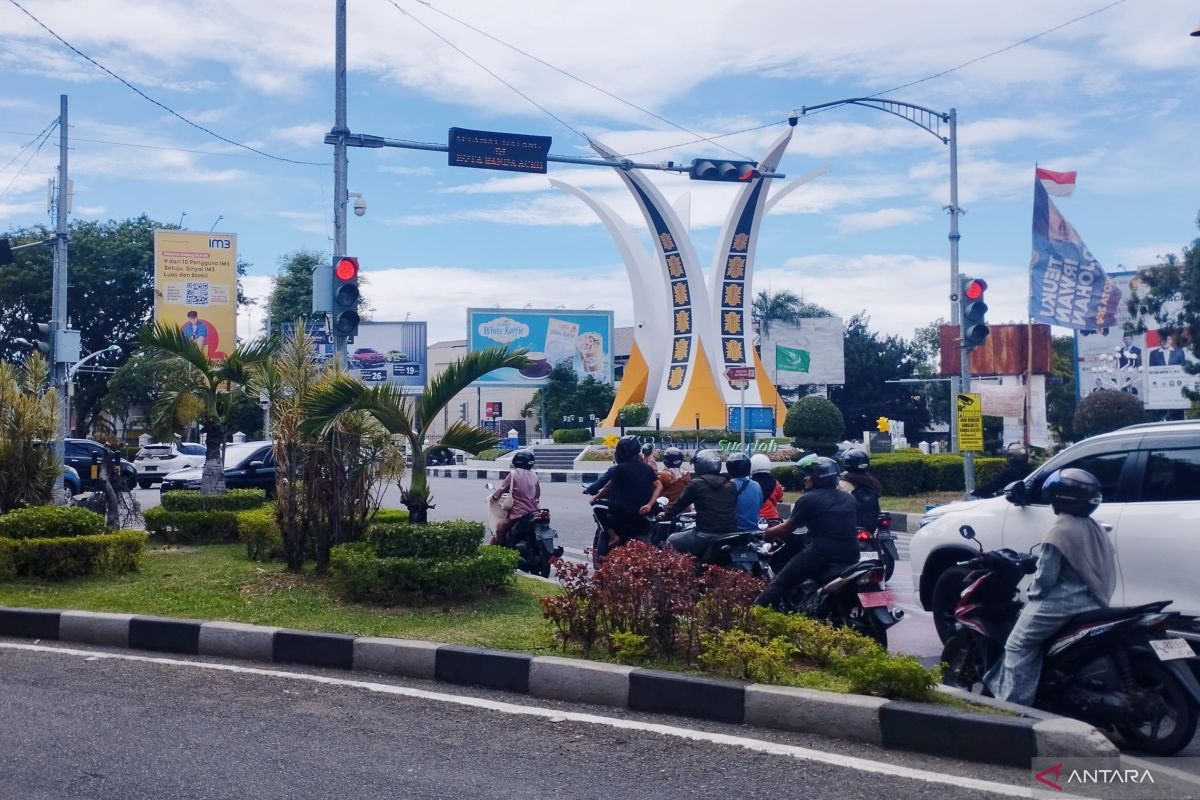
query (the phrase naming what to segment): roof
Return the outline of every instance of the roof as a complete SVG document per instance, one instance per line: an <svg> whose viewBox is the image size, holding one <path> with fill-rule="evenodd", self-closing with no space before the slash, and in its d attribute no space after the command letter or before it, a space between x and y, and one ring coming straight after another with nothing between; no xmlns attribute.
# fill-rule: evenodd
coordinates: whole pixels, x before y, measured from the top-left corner
<svg viewBox="0 0 1200 800"><path fill-rule="evenodd" d="M634 341L634 329L631 325L627 327L618 327L614 328L613 357L616 358L630 356Z"/></svg>
<svg viewBox="0 0 1200 800"><path fill-rule="evenodd" d="M454 340L445 340L432 343L428 345L429 348L446 347L465 347L467 343L467 339L456 339Z"/></svg>

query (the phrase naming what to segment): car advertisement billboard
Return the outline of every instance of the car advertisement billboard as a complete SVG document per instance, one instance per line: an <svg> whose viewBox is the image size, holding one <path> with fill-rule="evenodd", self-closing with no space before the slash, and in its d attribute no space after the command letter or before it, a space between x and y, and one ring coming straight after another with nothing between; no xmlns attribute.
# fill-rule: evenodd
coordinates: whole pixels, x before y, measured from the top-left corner
<svg viewBox="0 0 1200 800"><path fill-rule="evenodd" d="M178 326L187 338L195 342L213 359L223 359L236 346L237 248L236 234L195 232L158 229L154 231L154 321Z"/></svg>
<svg viewBox="0 0 1200 800"><path fill-rule="evenodd" d="M423 390L427 379L427 324L423 322L404 321L400 322L360 322L358 335L347 346L347 366L351 374L369 385L388 383L400 386L417 393ZM308 334L314 338L316 360L323 363L333 357L334 337L326 332L324 325L309 323L306 327ZM283 338L290 338L294 330L293 323L282 323L279 329Z"/></svg>
<svg viewBox="0 0 1200 800"><path fill-rule="evenodd" d="M467 311L468 335L468 351L474 352L493 346L507 346L513 349L525 349L531 363L524 370L505 369L494 371L475 383L485 386L523 386L536 387L544 385L551 370L561 364L569 365L581 380L587 376L606 383L613 383L612 345L613 341L613 312L590 310L486 309L474 308Z"/></svg>

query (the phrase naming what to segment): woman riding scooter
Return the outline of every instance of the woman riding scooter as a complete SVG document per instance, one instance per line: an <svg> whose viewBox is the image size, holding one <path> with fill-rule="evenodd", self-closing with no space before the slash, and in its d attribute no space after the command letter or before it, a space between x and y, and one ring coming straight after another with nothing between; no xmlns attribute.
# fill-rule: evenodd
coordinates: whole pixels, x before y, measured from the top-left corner
<svg viewBox="0 0 1200 800"><path fill-rule="evenodd" d="M502 546L505 542L507 532L513 523L526 515L538 510L540 498L540 484L534 469L535 455L530 450L519 450L512 457L512 469L508 475L492 493L491 500L497 503L505 492L510 493L512 504L503 520L497 524L491 544Z"/></svg>

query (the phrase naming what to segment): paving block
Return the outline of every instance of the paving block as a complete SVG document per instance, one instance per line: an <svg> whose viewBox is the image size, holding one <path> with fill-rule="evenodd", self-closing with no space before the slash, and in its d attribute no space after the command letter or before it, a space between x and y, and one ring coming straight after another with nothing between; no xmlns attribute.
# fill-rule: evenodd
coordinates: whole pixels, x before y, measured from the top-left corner
<svg viewBox="0 0 1200 800"><path fill-rule="evenodd" d="M437 651L441 645L433 642L381 637L360 637L355 640L353 650L353 670L367 670L416 678L435 680Z"/></svg>
<svg viewBox="0 0 1200 800"><path fill-rule="evenodd" d="M691 676L673 672L635 668L630 674L629 709L661 712L726 722L743 723L745 711L745 685L737 682Z"/></svg>
<svg viewBox="0 0 1200 800"><path fill-rule="evenodd" d="M348 670L353 668L353 646L355 637L348 635L281 629L275 633L273 645L273 661L278 662L296 663L313 666L334 667Z"/></svg>
<svg viewBox="0 0 1200 800"><path fill-rule="evenodd" d="M550 656L533 657L529 673L529 691L532 696L575 702L582 702L621 707L627 707L629 702L629 677L634 668L628 666Z"/></svg>
<svg viewBox="0 0 1200 800"><path fill-rule="evenodd" d="M64 641L121 647L129 647L129 627L134 615L102 612L64 611L60 615L59 638Z"/></svg>
<svg viewBox="0 0 1200 800"><path fill-rule="evenodd" d="M756 684L746 687L745 704L745 723L752 725L824 735L839 738L876 744L882 744L879 709L889 701L881 698L788 687L769 686Z"/></svg>
<svg viewBox="0 0 1200 800"><path fill-rule="evenodd" d="M199 654L267 662L272 662L274 654L274 637L279 628L224 621L205 622L201 627L199 637Z"/></svg>
<svg viewBox="0 0 1200 800"><path fill-rule="evenodd" d="M527 654L487 650L451 645L444 645L437 649L435 667L436 680L463 685L474 685L497 689L528 693L530 664L532 657Z"/></svg>
<svg viewBox="0 0 1200 800"><path fill-rule="evenodd" d="M56 610L12 607L0 607L0 635L52 640L59 639L59 628L60 612Z"/></svg>
<svg viewBox="0 0 1200 800"><path fill-rule="evenodd" d="M197 654L200 630L202 622L197 620L185 620L144 616L136 616L130 621L129 632L129 646L133 648L193 655Z"/></svg>

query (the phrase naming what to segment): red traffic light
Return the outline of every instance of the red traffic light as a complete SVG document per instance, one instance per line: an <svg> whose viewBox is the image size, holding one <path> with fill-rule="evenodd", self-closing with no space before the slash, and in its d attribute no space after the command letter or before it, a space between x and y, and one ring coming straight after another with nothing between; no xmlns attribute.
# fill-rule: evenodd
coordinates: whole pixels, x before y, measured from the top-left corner
<svg viewBox="0 0 1200 800"><path fill-rule="evenodd" d="M343 281L352 281L357 277L359 270L358 258L348 257L343 257L338 260L335 269L335 275L338 280Z"/></svg>
<svg viewBox="0 0 1200 800"><path fill-rule="evenodd" d="M987 283L981 279L973 279L968 282L964 288L964 296L969 300L978 300L983 297L984 292L987 288Z"/></svg>

